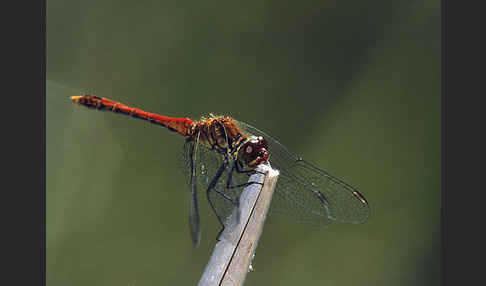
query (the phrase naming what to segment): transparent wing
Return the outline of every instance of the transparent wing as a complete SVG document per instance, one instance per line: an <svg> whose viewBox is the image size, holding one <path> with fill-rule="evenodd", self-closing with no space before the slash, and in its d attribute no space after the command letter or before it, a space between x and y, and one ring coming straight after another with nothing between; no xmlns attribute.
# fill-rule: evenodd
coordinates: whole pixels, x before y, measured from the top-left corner
<svg viewBox="0 0 486 286"><path fill-rule="evenodd" d="M185 142L183 150L183 171L188 179L188 183L190 191L189 205L189 224L191 236L194 247L198 247L200 240L200 219L199 212L197 195L198 187L196 182L197 178L195 160L195 155L197 151L198 144L193 144L193 142ZM196 143L198 140L199 136L196 136Z"/></svg>
<svg viewBox="0 0 486 286"><path fill-rule="evenodd" d="M290 217L300 222L318 225L324 225L334 221L349 223L362 223L366 221L369 215L369 205L357 189L309 163L289 151L275 139L261 131L245 123L237 121L240 128L248 135L262 136L268 141L269 161L272 167L281 171L278 179L270 210L273 213Z"/></svg>
<svg viewBox="0 0 486 286"><path fill-rule="evenodd" d="M202 194L207 197L217 216L221 223L226 226L227 220L236 206L244 186L238 187L233 187L248 182L249 175L236 172L233 168L234 161L226 161L223 155L207 148L196 142L189 141L184 144L183 159L183 168L189 184L191 192L190 218L191 232L194 241L194 235L198 232L199 226L199 215L197 211L197 199L198 193ZM215 185L208 194L208 189L211 184ZM197 212L197 220L195 214Z"/></svg>

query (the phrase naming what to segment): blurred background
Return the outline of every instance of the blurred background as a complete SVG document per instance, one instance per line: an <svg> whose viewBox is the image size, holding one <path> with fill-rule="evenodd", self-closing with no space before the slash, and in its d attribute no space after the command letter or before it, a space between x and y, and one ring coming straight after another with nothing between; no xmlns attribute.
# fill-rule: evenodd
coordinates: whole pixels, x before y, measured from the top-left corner
<svg viewBox="0 0 486 286"><path fill-rule="evenodd" d="M206 200L202 201L202 238L200 248L192 248L188 225L188 190L180 166L183 139L163 128L123 116L89 110L72 104L68 97L86 90L149 111L171 116L190 116L195 119L208 113L227 114L269 133L293 151L332 174L360 188L371 205L371 217L364 225L332 224L327 227L313 227L269 215L253 263L254 271L247 276L246 285L440 285L440 1L247 1L240 3L229 1L92 0L78 1L49 0L47 4L47 189L47 285L106 285L129 286L156 285L196 285L209 259L220 227Z"/></svg>

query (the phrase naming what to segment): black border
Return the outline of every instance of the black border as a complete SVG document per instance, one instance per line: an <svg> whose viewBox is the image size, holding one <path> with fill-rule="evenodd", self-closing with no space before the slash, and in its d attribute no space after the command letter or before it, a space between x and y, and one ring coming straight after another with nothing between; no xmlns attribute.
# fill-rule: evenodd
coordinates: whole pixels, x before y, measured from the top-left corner
<svg viewBox="0 0 486 286"><path fill-rule="evenodd" d="M41 139L42 153L41 163L42 161L41 182L42 189L41 196L41 236L41 273L40 277L41 281L41 285L45 285L47 283L46 278L46 56L47 52L46 17L46 0L41 0L41 52L41 104Z"/></svg>
<svg viewBox="0 0 486 286"><path fill-rule="evenodd" d="M5 263L1 272L3 285L46 285L45 202L45 117L46 36L46 0L26 2L4 2L1 9L2 43L2 56L1 66L3 70L0 101L2 122L1 140L2 144L1 202L0 215L2 222L1 236L2 240L1 260Z"/></svg>
<svg viewBox="0 0 486 286"><path fill-rule="evenodd" d="M473 284L484 280L484 238L483 231L486 206L483 198L485 186L482 180L485 176L484 149L486 145L483 136L485 128L484 117L486 105L474 99L484 99L485 66L484 23L484 8L470 6L471 2L441 1L442 17L441 82L442 92L441 137L441 178L442 186L441 207L442 247L442 285L454 285Z"/></svg>

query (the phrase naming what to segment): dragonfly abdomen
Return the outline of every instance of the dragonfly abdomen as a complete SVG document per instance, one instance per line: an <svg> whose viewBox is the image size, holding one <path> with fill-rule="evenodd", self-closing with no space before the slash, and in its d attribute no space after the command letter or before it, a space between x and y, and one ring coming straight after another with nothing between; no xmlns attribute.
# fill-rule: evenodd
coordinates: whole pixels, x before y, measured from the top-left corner
<svg viewBox="0 0 486 286"><path fill-rule="evenodd" d="M172 131L184 136L189 136L192 134L192 130L195 124L190 118L171 118L148 112L117 102L105 98L101 98L96 96L84 94L80 96L72 96L70 99L79 104L89 108L94 108L103 111L110 111L115 113L119 113L148 121L154 124L165 127Z"/></svg>

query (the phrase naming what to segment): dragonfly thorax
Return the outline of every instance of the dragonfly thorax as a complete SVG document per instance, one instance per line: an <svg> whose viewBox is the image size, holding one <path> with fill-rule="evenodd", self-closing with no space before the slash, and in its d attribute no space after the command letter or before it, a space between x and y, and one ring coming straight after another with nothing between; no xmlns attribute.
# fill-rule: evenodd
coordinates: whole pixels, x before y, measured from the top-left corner
<svg viewBox="0 0 486 286"><path fill-rule="evenodd" d="M223 155L229 155L236 154L240 147L247 139L247 137L243 135L240 129L230 116L219 116L217 117L212 117L199 121L194 127L190 135L185 140L196 141L200 144Z"/></svg>

